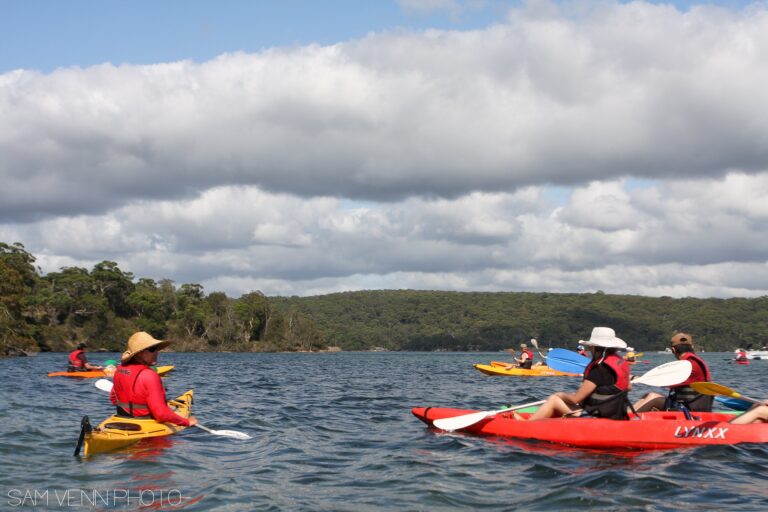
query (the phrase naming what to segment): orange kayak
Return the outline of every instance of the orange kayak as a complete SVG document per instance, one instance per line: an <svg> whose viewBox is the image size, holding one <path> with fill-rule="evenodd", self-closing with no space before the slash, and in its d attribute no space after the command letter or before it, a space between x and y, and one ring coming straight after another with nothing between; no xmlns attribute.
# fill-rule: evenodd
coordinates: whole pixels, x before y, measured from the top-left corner
<svg viewBox="0 0 768 512"><path fill-rule="evenodd" d="M88 378L104 378L109 376L102 370L91 370L93 371L77 372L52 372L47 374L48 377L65 377L85 379ZM163 375L174 369L174 366L160 366L156 368L159 375Z"/></svg>

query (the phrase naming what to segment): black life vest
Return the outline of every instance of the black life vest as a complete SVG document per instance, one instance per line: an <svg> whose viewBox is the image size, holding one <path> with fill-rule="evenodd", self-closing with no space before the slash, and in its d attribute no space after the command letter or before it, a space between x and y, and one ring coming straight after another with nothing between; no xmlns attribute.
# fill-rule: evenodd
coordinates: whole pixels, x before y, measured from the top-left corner
<svg viewBox="0 0 768 512"><path fill-rule="evenodd" d="M628 396L628 390L630 382L630 367L624 359L616 354L610 354L600 362L593 359L584 371L584 381L588 377L590 372L600 364L604 365L611 370L615 377L615 384L597 387L593 393L583 401L581 405L585 411L592 416L609 419L623 420L628 419L627 408L629 403Z"/></svg>

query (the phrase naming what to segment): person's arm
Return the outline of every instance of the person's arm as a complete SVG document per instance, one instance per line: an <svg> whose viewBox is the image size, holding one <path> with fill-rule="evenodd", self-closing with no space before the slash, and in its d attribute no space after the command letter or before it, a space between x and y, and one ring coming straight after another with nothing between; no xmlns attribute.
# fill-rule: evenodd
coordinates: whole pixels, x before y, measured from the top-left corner
<svg viewBox="0 0 768 512"><path fill-rule="evenodd" d="M167 406L165 394L159 375L153 371L142 371L137 384L145 390L146 394L146 401L152 417L159 422L177 424L175 425L189 426L192 424L189 419L183 417L175 413Z"/></svg>
<svg viewBox="0 0 768 512"><path fill-rule="evenodd" d="M589 380L584 380L578 390L573 393L560 392L555 394L558 396L569 405L575 405L579 404L592 394L598 386L595 383Z"/></svg>
<svg viewBox="0 0 768 512"><path fill-rule="evenodd" d="M81 352L78 356L78 359L83 363L83 367L88 370L97 370L102 369L102 367L97 365L93 365L89 363L88 362L86 357L85 352Z"/></svg>

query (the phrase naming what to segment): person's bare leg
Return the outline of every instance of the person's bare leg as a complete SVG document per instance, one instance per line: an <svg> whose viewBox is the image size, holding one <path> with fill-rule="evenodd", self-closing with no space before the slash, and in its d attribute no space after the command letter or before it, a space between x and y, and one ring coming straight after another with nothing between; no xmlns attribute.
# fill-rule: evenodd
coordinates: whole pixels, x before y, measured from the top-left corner
<svg viewBox="0 0 768 512"><path fill-rule="evenodd" d="M531 420L535 420L549 418L560 417L572 412L575 408L568 405L563 399L556 395L551 395L541 407L532 415L527 419Z"/></svg>
<svg viewBox="0 0 768 512"><path fill-rule="evenodd" d="M762 405L753 408L731 420L730 423L735 424L748 424L753 423L768 422L768 405Z"/></svg>
<svg viewBox="0 0 768 512"><path fill-rule="evenodd" d="M634 404L634 408L636 412L646 412L654 410L663 410L665 402L665 397L656 393L650 392Z"/></svg>

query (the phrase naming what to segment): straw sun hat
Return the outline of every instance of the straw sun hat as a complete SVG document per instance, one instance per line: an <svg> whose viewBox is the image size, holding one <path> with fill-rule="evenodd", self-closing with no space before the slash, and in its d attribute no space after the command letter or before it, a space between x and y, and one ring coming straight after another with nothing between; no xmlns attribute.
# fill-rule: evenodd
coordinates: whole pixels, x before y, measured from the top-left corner
<svg viewBox="0 0 768 512"><path fill-rule="evenodd" d="M586 346L594 346L606 348L626 348L627 346L626 342L615 336L615 332L613 329L605 327L595 327L592 331L589 340L580 340L579 343Z"/></svg>
<svg viewBox="0 0 768 512"><path fill-rule="evenodd" d="M121 361L124 363L128 361L137 354L152 347L157 346L157 350L160 350L168 346L172 342L168 341L157 340L149 334L145 332L136 332L128 340L127 350L121 355Z"/></svg>

